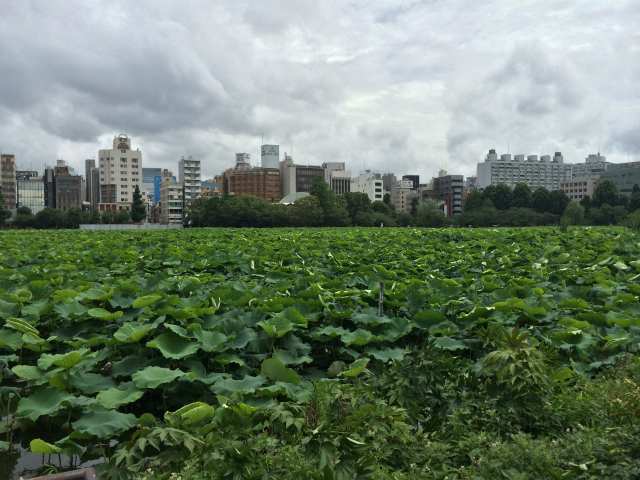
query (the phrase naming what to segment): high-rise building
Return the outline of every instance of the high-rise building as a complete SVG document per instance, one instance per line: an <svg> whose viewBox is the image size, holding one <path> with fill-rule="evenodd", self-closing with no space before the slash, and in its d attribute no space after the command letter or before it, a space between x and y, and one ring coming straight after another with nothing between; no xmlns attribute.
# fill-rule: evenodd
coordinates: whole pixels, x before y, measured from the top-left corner
<svg viewBox="0 0 640 480"><path fill-rule="evenodd" d="M420 179L419 175L403 175L401 180L408 180L412 182L412 189L414 190L418 190L420 183Z"/></svg>
<svg viewBox="0 0 640 480"><path fill-rule="evenodd" d="M368 196L371 201L382 201L384 197L383 184L383 180L380 176L369 171L366 171L357 177L351 179L350 191L364 193Z"/></svg>
<svg viewBox="0 0 640 480"><path fill-rule="evenodd" d="M141 190L144 196L148 197L151 203L155 204L160 202L160 189L162 174L162 168L142 168L142 186Z"/></svg>
<svg viewBox="0 0 640 480"><path fill-rule="evenodd" d="M182 185L178 183L172 173L165 169L162 174L160 208L160 223L165 224L183 224L183 194Z"/></svg>
<svg viewBox="0 0 640 480"><path fill-rule="evenodd" d="M276 168L249 168L229 169L224 172L224 194L238 196L253 196L264 199L271 202L278 202L281 198L280 170Z"/></svg>
<svg viewBox="0 0 640 480"><path fill-rule="evenodd" d="M235 168L236 170L241 169L246 169L251 168L251 155L248 153L236 153L236 163Z"/></svg>
<svg viewBox="0 0 640 480"><path fill-rule="evenodd" d="M73 175L73 169L62 160L57 160L56 166L53 169L53 195L54 201L53 208L64 210L75 208L81 210L83 201L82 188L82 177L79 175Z"/></svg>
<svg viewBox="0 0 640 480"><path fill-rule="evenodd" d="M385 193L389 193L391 191L392 187L396 185L398 181L394 173L385 173L383 174L382 175L383 185L383 189Z"/></svg>
<svg viewBox="0 0 640 480"><path fill-rule="evenodd" d="M261 164L262 168L279 168L279 145L261 145Z"/></svg>
<svg viewBox="0 0 640 480"><path fill-rule="evenodd" d="M44 181L37 171L16 171L17 195L17 207L28 207L34 215L45 208Z"/></svg>
<svg viewBox="0 0 640 480"><path fill-rule="evenodd" d="M100 201L100 193L99 186L100 182L99 175L99 170L96 166L95 159L85 159L85 200L89 205L91 210L96 210Z"/></svg>
<svg viewBox="0 0 640 480"><path fill-rule="evenodd" d="M184 203L183 207L185 211L190 207L194 200L195 200L201 195L201 164L200 160L196 160L191 157L185 158L183 157L179 162L179 181L183 189L183 193Z"/></svg>
<svg viewBox="0 0 640 480"><path fill-rule="evenodd" d="M280 164L280 172L282 187L282 198L294 193L310 193L313 185L316 179L325 180L325 170L322 166L304 165L298 165L294 163L292 158L285 154L285 159Z"/></svg>
<svg viewBox="0 0 640 480"><path fill-rule="evenodd" d="M477 164L477 182L478 188L483 189L490 185L504 184L512 187L519 183L527 184L532 189L543 187L550 191L559 189L561 183L570 172L571 166L564 163L561 152L556 152L552 160L548 155L542 155L538 161L538 156L530 155L526 160L524 155L516 155L512 158L510 154L505 154L498 157L495 150L491 149L483 162Z"/></svg>
<svg viewBox="0 0 640 480"><path fill-rule="evenodd" d="M113 210L130 209L133 198L133 193L136 186L141 187L142 179L142 151L131 149L131 139L127 136L122 134L114 137L112 149L103 149L99 151L100 205L99 210Z"/></svg>
<svg viewBox="0 0 640 480"><path fill-rule="evenodd" d="M351 192L351 172L346 170L344 162L325 162L322 166L324 170L324 178L329 187L335 194L340 195Z"/></svg>
<svg viewBox="0 0 640 480"><path fill-rule="evenodd" d="M397 212L410 213L413 206L414 202L418 200L418 192L413 188L414 184L412 179L403 179L395 184L391 189L390 196L391 203Z"/></svg>
<svg viewBox="0 0 640 480"><path fill-rule="evenodd" d="M445 214L449 217L462 213L462 206L464 186L464 177L461 175L450 175L446 174L433 178L433 195L438 199L444 202Z"/></svg>
<svg viewBox="0 0 640 480"><path fill-rule="evenodd" d="M16 167L15 156L12 154L0 154L0 187L4 198L5 208L14 211L16 208L17 197L16 174Z"/></svg>

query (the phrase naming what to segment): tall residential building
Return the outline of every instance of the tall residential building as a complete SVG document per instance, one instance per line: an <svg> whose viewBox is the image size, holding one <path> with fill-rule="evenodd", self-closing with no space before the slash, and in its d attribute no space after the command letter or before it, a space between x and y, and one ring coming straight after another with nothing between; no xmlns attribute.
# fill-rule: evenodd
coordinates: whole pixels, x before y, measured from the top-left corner
<svg viewBox="0 0 640 480"><path fill-rule="evenodd" d="M34 215L45 208L44 180L36 171L16 171L17 195L17 207L28 207Z"/></svg>
<svg viewBox="0 0 640 480"><path fill-rule="evenodd" d="M142 185L141 190L145 196L149 198L151 203L156 204L160 202L160 189L162 174L162 168L142 168Z"/></svg>
<svg viewBox="0 0 640 480"><path fill-rule="evenodd" d="M414 201L418 199L418 194L414 186L413 180L409 179L407 180L403 179L395 184L391 189L390 195L391 203L397 212L410 213L413 205Z"/></svg>
<svg viewBox="0 0 640 480"><path fill-rule="evenodd" d="M403 175L401 180L408 180L412 182L412 186L413 190L418 190L420 183L420 179L419 175Z"/></svg>
<svg viewBox="0 0 640 480"><path fill-rule="evenodd" d="M99 210L113 210L130 209L133 198L133 193L136 186L141 187L142 179L142 153L139 149L131 150L131 139L127 136L122 134L114 137L112 148L99 150L99 157L100 201Z"/></svg>
<svg viewBox="0 0 640 480"><path fill-rule="evenodd" d="M525 183L532 189L543 187L549 190L558 190L561 183L570 172L571 166L564 163L561 152L556 152L552 159L547 154L539 158L535 155L530 155L526 158L522 155L517 155L513 157L509 154L503 154L498 158L495 150L491 149L483 162L477 164L477 186L482 189L490 185L504 184L512 187L519 183Z"/></svg>
<svg viewBox="0 0 640 480"><path fill-rule="evenodd" d="M184 203L183 207L185 211L190 207L194 200L195 200L201 195L201 164L200 160L196 160L191 157L185 159L184 156L179 162L179 181L183 189L183 193Z"/></svg>
<svg viewBox="0 0 640 480"><path fill-rule="evenodd" d="M95 159L86 159L85 162L85 201L89 203L91 210L96 210L100 201L100 196L99 185L100 181L99 176L99 170L96 166Z"/></svg>
<svg viewBox="0 0 640 480"><path fill-rule="evenodd" d="M164 170L162 175L161 188L160 211L160 223L165 224L183 224L183 198L182 185L178 183L172 173L168 170Z"/></svg>
<svg viewBox="0 0 640 480"><path fill-rule="evenodd" d="M261 145L261 164L262 168L279 168L279 145Z"/></svg>
<svg viewBox="0 0 640 480"><path fill-rule="evenodd" d="M278 202L281 198L280 170L276 168L257 168L249 168L229 169L224 172L224 192L226 195L241 196L253 196L264 199L271 202Z"/></svg>
<svg viewBox="0 0 640 480"><path fill-rule="evenodd" d="M290 156L285 155L285 159L280 164L280 172L282 188L282 198L294 193L310 193L313 185L316 179L324 180L325 176L325 172L324 168L320 166L304 165L299 165L295 164Z"/></svg>
<svg viewBox="0 0 640 480"><path fill-rule="evenodd" d="M6 209L12 210L16 210L17 195L16 188L17 190L16 181L16 167L15 156L12 154L0 154L0 186L3 196Z"/></svg>
<svg viewBox="0 0 640 480"><path fill-rule="evenodd" d="M365 193L372 202L377 201L382 201L384 197L383 184L383 180L377 175L369 171L367 171L351 179L350 192L356 192Z"/></svg>
<svg viewBox="0 0 640 480"><path fill-rule="evenodd" d="M446 216L450 217L462 213L462 205L464 185L464 177L461 175L449 175L444 172L444 174L438 177L433 178L433 193L434 197L444 202L445 212Z"/></svg>
<svg viewBox="0 0 640 480"><path fill-rule="evenodd" d="M75 208L81 210L83 201L82 188L82 176L78 175L73 175L73 169L62 160L57 160L56 166L53 169L53 208L64 210ZM51 205L46 205L51 208Z"/></svg>

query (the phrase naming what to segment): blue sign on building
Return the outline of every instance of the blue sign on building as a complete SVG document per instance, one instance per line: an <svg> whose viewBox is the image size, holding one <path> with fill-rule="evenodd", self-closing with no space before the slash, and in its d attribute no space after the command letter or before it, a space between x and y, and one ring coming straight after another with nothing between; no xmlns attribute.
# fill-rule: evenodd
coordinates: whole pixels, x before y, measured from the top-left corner
<svg viewBox="0 0 640 480"><path fill-rule="evenodd" d="M156 204L160 202L160 193L162 178L161 176L154 176L153 184L154 184L153 200Z"/></svg>

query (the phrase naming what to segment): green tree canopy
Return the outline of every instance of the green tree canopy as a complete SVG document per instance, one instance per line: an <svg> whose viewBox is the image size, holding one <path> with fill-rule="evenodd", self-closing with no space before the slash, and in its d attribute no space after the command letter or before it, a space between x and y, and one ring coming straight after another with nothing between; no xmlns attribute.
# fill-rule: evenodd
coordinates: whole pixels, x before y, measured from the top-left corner
<svg viewBox="0 0 640 480"><path fill-rule="evenodd" d="M615 184L611 181L607 179L600 180L595 188L592 200L592 205L596 207L600 207L606 204L614 206L619 204L619 193Z"/></svg>
<svg viewBox="0 0 640 480"><path fill-rule="evenodd" d="M130 215L133 222L138 223L143 221L146 217L146 207L142 200L142 196L139 189L138 185L136 185L133 194L133 199L131 211Z"/></svg>
<svg viewBox="0 0 640 480"><path fill-rule="evenodd" d="M511 206L513 207L530 208L532 201L532 194L531 190L527 184L522 183L518 183L514 187L511 200Z"/></svg>
<svg viewBox="0 0 640 480"><path fill-rule="evenodd" d="M538 187L532 194L532 201L531 205L536 211L541 212L550 211L552 202L551 198L550 193L546 188L542 187Z"/></svg>

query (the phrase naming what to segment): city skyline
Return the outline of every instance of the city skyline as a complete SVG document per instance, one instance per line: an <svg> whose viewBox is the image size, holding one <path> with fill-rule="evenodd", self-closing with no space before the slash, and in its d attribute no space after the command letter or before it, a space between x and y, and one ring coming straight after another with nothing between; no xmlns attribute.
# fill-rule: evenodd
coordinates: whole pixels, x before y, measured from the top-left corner
<svg viewBox="0 0 640 480"><path fill-rule="evenodd" d="M542 154L561 150L568 162L577 162L600 150L614 163L639 160L638 114L640 102L637 92L640 36L633 27L640 17L640 5L629 0L606 6L589 2L528 2L525 6L506 1L474 2L352 2L348 4L307 2L189 2L95 2L12 2L5 6L0 23L0 65L4 74L0 92L0 151L14 154L23 167L38 169L63 157L78 171L120 132L127 133L146 155L146 164L166 169L184 155L202 159L203 176L213 176L232 162L234 153L247 151L256 159L260 142L277 144L301 164L345 161L356 171L366 169L433 176L440 169L469 176L490 147L502 152Z"/></svg>

